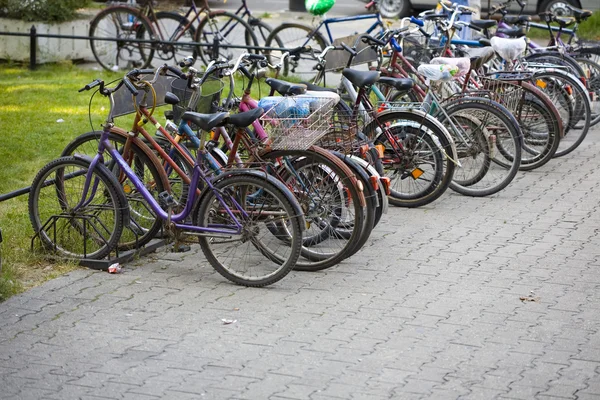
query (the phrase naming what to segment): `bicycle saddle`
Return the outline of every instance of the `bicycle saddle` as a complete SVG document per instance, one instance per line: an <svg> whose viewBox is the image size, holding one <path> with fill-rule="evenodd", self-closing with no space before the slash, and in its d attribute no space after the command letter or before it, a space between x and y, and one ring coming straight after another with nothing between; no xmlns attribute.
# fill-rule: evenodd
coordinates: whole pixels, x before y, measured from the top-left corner
<svg viewBox="0 0 600 400"><path fill-rule="evenodd" d="M512 16L506 16L502 19L508 24L519 24L526 23L531 21L531 17L528 15L520 15L516 16L514 15Z"/></svg>
<svg viewBox="0 0 600 400"><path fill-rule="evenodd" d="M472 19L471 24L478 27L482 29L488 29L497 26L497 21L493 20L473 20Z"/></svg>
<svg viewBox="0 0 600 400"><path fill-rule="evenodd" d="M268 85L280 94L284 96L291 95L298 95L306 93L306 85L302 84L296 84L272 78L267 78L265 81Z"/></svg>
<svg viewBox="0 0 600 400"><path fill-rule="evenodd" d="M593 12L589 10L579 9L569 5L567 5L567 6L571 11L574 17L577 21L578 23L582 22L587 19L593 15Z"/></svg>
<svg viewBox="0 0 600 400"><path fill-rule="evenodd" d="M491 40L492 47L495 52L503 59L507 61L512 61L518 58L526 49L527 44L525 38L513 39L509 38L493 37Z"/></svg>
<svg viewBox="0 0 600 400"><path fill-rule="evenodd" d="M494 50L490 47L486 47L482 48L469 48L465 50L465 54L469 57L472 69L478 69L486 63L494 58L495 54Z"/></svg>
<svg viewBox="0 0 600 400"><path fill-rule="evenodd" d="M337 91L336 89L319 86L311 83L306 82L302 82L302 84L306 85L308 90L310 91L314 91L329 92L337 93Z"/></svg>
<svg viewBox="0 0 600 400"><path fill-rule="evenodd" d="M229 112L222 112L211 114L202 114L188 111L183 114L181 118L182 120L187 122L191 122L195 124L204 131L209 132L214 128L220 125L225 119L229 117Z"/></svg>
<svg viewBox="0 0 600 400"><path fill-rule="evenodd" d="M573 18L569 17L555 17L554 20L558 23L561 28L564 28L571 24L572 24L576 21Z"/></svg>
<svg viewBox="0 0 600 400"><path fill-rule="evenodd" d="M509 28L498 28L496 32L500 34L504 34L510 37L511 38L520 38L526 36L527 32L526 33L526 28L521 26L517 26L519 27Z"/></svg>
<svg viewBox="0 0 600 400"><path fill-rule="evenodd" d="M405 92L409 90L414 86L414 82L412 79L408 78L381 77L379 80L380 83L388 85L393 87L401 92Z"/></svg>
<svg viewBox="0 0 600 400"><path fill-rule="evenodd" d="M260 107L252 110L231 115L223 122L226 124L231 124L237 127L243 128L247 127L264 114L264 109Z"/></svg>
<svg viewBox="0 0 600 400"><path fill-rule="evenodd" d="M341 74L348 79L352 83L356 86L360 88L361 87L369 86L378 81L380 77L380 71L361 71L345 68Z"/></svg>

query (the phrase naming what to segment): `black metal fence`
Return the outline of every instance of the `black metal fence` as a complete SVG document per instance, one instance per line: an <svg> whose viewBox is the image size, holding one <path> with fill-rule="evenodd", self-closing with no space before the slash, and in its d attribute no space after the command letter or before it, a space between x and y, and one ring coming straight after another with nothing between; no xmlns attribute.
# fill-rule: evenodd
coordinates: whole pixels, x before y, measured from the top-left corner
<svg viewBox="0 0 600 400"><path fill-rule="evenodd" d="M124 39L114 38L96 37L72 35L46 34L38 33L34 24L30 29L29 33L6 32L0 31L0 36L5 36L30 37L30 48L29 69L35 69L37 62L37 44L38 38L49 38L77 40L112 41L124 41ZM219 48L230 48L245 49L251 51L285 51L290 50L285 48L257 46L224 44L219 42L215 36L215 41L211 43L191 42L181 42L167 41L155 39L150 40L146 39L126 39L125 42L140 43L148 43L154 46L165 44L176 46L197 46L212 47L214 55L218 53Z"/></svg>

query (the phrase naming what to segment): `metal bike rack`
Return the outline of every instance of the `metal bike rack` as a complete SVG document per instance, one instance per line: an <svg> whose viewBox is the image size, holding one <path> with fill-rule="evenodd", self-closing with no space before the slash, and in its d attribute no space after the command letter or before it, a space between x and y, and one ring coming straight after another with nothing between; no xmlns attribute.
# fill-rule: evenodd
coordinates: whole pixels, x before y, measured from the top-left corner
<svg viewBox="0 0 600 400"><path fill-rule="evenodd" d="M39 231L35 233L31 240L31 250L34 251L36 239L44 246L40 237L42 231L52 232L54 246L53 251L56 251L56 225L57 221L64 219L81 221L84 254L84 258L78 259L65 259L78 263L78 265L93 269L106 271L111 264L118 263L125 263L144 255L154 252L159 248L165 246L167 242L165 239L159 238L154 239L144 246L139 248L125 251L119 251L117 247L114 255L109 254L105 259L93 259L85 257L87 252L85 240L87 236L87 226L91 227L96 235L96 239L103 242L107 246L107 241L93 222L94 217L86 216L56 215L51 215ZM64 256L56 258L65 260Z"/></svg>

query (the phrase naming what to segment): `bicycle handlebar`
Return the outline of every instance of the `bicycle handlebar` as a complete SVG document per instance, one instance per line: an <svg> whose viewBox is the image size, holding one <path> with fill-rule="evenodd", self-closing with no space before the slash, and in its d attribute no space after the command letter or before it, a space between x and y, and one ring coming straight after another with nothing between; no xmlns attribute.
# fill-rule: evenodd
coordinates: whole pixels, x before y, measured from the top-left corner
<svg viewBox="0 0 600 400"><path fill-rule="evenodd" d="M357 52L353 49L351 48L346 44L342 42L341 45L341 47L352 55L353 57L357 55Z"/></svg>
<svg viewBox="0 0 600 400"><path fill-rule="evenodd" d="M88 84L87 84L82 88L77 91L80 92L81 92L89 90L99 85L101 86L100 88L101 92L104 88L104 81L99 79L95 79L95 80Z"/></svg>

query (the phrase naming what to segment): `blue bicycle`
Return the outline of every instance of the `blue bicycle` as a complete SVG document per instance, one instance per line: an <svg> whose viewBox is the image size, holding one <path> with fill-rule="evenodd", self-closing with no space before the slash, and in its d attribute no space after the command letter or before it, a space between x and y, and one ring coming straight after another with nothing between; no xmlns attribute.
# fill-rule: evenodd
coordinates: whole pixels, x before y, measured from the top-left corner
<svg viewBox="0 0 600 400"><path fill-rule="evenodd" d="M280 73L284 76L294 75L306 80L311 80L311 75L315 75L318 61L314 54L320 54L325 48L333 43L334 39L331 32L330 25L339 23L373 19L373 23L366 31L366 33L376 36L385 32L384 22L378 10L376 13L355 16L343 17L325 18L321 19L320 23L315 27L298 23L284 23L274 29L266 40L265 47L293 49L309 46L314 50L313 54L305 53L300 53L290 58L285 59L283 67ZM280 59L284 52L278 51L264 52L269 57L269 61L272 65L277 63L276 59ZM326 31L326 37L322 32L322 27ZM343 66L345 62L340 63Z"/></svg>

